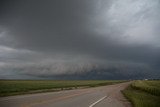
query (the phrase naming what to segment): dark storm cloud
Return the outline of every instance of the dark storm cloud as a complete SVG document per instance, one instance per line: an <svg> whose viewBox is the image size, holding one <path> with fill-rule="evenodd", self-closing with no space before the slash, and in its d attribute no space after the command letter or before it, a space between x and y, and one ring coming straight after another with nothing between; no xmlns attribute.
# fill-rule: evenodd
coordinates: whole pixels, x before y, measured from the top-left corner
<svg viewBox="0 0 160 107"><path fill-rule="evenodd" d="M94 15L95 14L94 10L95 6L94 5L94 1L91 2L87 1L76 1L72 0L74 1L46 1L45 3L42 1L30 1L31 2L25 1L21 1L13 3L13 4L17 4L18 2L18 5L13 5L11 9L12 13L8 10L9 12L8 14L6 13L9 17L9 19L5 18L7 17L2 17L3 22L2 23L8 24L7 29L9 25L9 28L13 39L14 38L19 40L18 48L19 47L39 50L43 49L50 50L76 50L74 51L81 50L86 49L86 50L95 48L95 45L98 49L99 48L104 45L103 44L99 42L103 41L97 37L96 38L94 32L92 29L92 23L90 23L90 21ZM86 48L83 47L85 46Z"/></svg>
<svg viewBox="0 0 160 107"><path fill-rule="evenodd" d="M4 1L2 0L0 8L0 48L1 52L0 56L1 60L0 64L6 71L14 73L12 72L12 68L23 74L39 76L43 75L52 76L59 74L74 74L79 72L83 73L97 71L105 71L107 77L107 72L111 73L118 72L117 75L122 74L131 74L133 75L141 73L144 77L144 74L150 75L151 74L159 74L158 69L160 58L160 47L159 40L160 40L158 27L160 26L159 20L160 16L159 11L160 5L158 0L153 1L147 0L136 0L134 1L130 0L126 1L84 0L32 0L10 0ZM111 67L114 70L110 70Z"/></svg>

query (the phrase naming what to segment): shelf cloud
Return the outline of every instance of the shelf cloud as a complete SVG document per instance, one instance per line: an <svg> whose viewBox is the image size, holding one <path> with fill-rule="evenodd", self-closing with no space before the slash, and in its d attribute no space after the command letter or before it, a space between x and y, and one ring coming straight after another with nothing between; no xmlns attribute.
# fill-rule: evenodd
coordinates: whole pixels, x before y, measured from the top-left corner
<svg viewBox="0 0 160 107"><path fill-rule="evenodd" d="M109 0L54 0L26 0L1 0L0 5L0 79L75 79L132 79L155 78L160 78L159 68L160 70L160 29L160 12L159 14L160 4L159 0L125 0L121 1Z"/></svg>

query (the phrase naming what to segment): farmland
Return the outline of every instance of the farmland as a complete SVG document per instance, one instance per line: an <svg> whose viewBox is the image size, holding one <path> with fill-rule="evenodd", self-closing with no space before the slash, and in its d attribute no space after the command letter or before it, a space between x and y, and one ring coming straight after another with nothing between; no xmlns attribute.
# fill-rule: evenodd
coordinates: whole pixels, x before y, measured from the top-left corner
<svg viewBox="0 0 160 107"><path fill-rule="evenodd" d="M124 95L131 101L134 107L159 107L160 103L160 81L156 80L158 81L154 80L156 81L143 81L137 80L139 81L134 81L127 89L123 91Z"/></svg>
<svg viewBox="0 0 160 107"><path fill-rule="evenodd" d="M68 81L62 80L0 80L0 96L6 96L22 94L35 93L44 92L55 91L66 90L80 88L93 87L107 85L115 84L118 83L123 82L125 81L120 81L112 80L114 81L102 80L75 80L71 81L67 80Z"/></svg>

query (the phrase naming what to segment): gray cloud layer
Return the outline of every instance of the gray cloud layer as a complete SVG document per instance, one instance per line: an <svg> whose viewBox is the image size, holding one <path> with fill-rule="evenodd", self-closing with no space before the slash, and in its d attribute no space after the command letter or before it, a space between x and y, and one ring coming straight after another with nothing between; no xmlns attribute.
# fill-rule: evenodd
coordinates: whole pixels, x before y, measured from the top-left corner
<svg viewBox="0 0 160 107"><path fill-rule="evenodd" d="M10 0L4 1L2 0L0 8L0 74L0 78L35 78L39 77L50 78L61 78L65 77L71 78L77 74L76 78L93 78L104 79L104 77L112 79L114 74L115 75L114 79L119 78L133 78L140 74L139 78L146 78L144 77L157 78L160 76L159 70L160 56L160 30L159 32L160 24L160 12L159 14L160 4L159 0L126 0L122 1L118 0L66 0L44 0L26 0Z"/></svg>

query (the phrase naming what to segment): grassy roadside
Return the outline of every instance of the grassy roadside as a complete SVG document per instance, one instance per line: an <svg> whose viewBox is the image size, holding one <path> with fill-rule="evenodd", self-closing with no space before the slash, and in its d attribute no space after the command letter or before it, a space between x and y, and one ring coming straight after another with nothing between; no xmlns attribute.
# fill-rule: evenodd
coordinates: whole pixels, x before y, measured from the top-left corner
<svg viewBox="0 0 160 107"><path fill-rule="evenodd" d="M23 94L34 93L46 92L55 91L66 90L80 88L90 87L94 87L108 85L124 82L125 81L120 81L112 80L114 81L102 80L75 80L71 81L67 80L68 81L60 80L0 80L0 97L7 96Z"/></svg>
<svg viewBox="0 0 160 107"><path fill-rule="evenodd" d="M123 94L130 100L134 107L159 107L160 105L160 81L136 81L132 83L128 88L123 91Z"/></svg>

